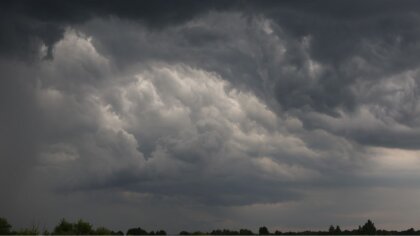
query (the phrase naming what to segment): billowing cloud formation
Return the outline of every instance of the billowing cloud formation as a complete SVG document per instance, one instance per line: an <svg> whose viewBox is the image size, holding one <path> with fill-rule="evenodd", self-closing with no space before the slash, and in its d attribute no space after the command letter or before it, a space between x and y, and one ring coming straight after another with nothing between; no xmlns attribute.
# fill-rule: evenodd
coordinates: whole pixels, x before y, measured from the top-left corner
<svg viewBox="0 0 420 236"><path fill-rule="evenodd" d="M93 74L106 73L110 69L109 61L96 52L89 39L69 30L61 42L56 45L54 60L41 64L40 71L43 75L37 88L36 97L43 113L57 115L48 119L52 133L49 139L56 141L47 146L40 156L43 163L59 169L58 176L73 177L68 187L65 183L63 188L97 188L126 187L132 191L147 192L171 196L184 195L195 197L213 204L239 204L257 201L280 201L284 198L288 199L292 193L288 190L263 184L271 182L280 184L295 181L312 179L320 174L296 163L292 158L304 160L318 155L309 149L301 138L289 132L288 129L299 129L301 125L296 119L281 119L249 92L242 92L232 87L218 75L184 65L171 65L155 63L135 69L131 76L118 75L99 81L92 79L92 83L66 79L66 71L71 70L72 75L86 76L79 66L88 65Z"/></svg>
<svg viewBox="0 0 420 236"><path fill-rule="evenodd" d="M96 3L69 3L65 9L47 1L38 3L4 3L1 25L0 80L1 114L0 184L8 187L1 192L0 207L8 211L13 223L24 224L33 219L52 226L59 217L86 218L97 224L107 224L118 228L141 225L156 228L158 222L174 233L181 229L209 229L215 227L255 227L262 224L281 229L326 226L333 223L352 226L372 217L385 227L415 226L410 216L415 215L419 161L419 124L417 46L417 4L408 1L395 9L393 2L367 3L356 2L354 6L346 6L346 14L339 14L343 8L332 2L314 3L233 2L226 4L216 1L201 3L176 2L176 6L131 2L120 5L114 2L106 2L97 7ZM399 191L405 202L392 201L393 191ZM398 209L405 209L407 217L395 214ZM313 219L302 215L318 215ZM33 199L26 199L29 191Z"/></svg>

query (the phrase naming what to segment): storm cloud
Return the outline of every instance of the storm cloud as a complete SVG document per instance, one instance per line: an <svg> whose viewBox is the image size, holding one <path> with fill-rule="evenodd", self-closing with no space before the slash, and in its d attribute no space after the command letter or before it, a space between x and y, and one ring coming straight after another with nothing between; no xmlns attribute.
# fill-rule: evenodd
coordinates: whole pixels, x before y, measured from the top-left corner
<svg viewBox="0 0 420 236"><path fill-rule="evenodd" d="M51 227L62 217L73 219L84 218L98 225L108 225L117 229L138 226L150 229L166 228L171 234L182 230L206 230L218 227L254 229L262 223L275 230L325 228L331 224L352 227L372 217L379 227L390 228L416 227L415 216L418 209L420 155L419 56L419 3L414 1L213 1L74 1L70 2L38 1L5 1L1 3L0 40L0 185L0 212L15 225L25 226L33 222ZM397 192L401 200L394 200Z"/></svg>

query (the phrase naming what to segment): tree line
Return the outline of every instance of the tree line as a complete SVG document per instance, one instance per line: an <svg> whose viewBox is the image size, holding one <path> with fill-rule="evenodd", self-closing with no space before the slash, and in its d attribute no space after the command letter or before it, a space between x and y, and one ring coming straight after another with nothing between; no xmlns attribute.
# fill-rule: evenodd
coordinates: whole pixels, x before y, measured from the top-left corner
<svg viewBox="0 0 420 236"><path fill-rule="evenodd" d="M0 235L166 235L166 231L162 230L154 231L147 231L140 227L130 228L125 233L122 231L114 231L104 227L99 227L95 228L88 222L81 220L73 223L63 219L54 227L53 231L43 230L42 232L36 225L29 228L18 229L14 229L7 219L0 217ZM259 227L258 233L248 229L233 230L225 229L218 229L207 232L195 231L191 232L185 231L181 231L178 235L420 235L420 230L416 230L412 228L401 231L377 229L372 221L368 220L364 225L352 230L343 230L338 226L331 225L326 231L300 231L296 232L288 231L284 232L277 230L271 233L266 226Z"/></svg>

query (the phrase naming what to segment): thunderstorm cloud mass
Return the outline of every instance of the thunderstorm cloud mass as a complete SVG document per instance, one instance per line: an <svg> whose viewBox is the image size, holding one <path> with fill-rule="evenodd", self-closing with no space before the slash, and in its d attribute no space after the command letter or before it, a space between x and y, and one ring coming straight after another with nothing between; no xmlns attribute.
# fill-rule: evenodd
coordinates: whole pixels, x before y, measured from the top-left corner
<svg viewBox="0 0 420 236"><path fill-rule="evenodd" d="M402 229L419 226L420 198L420 1L265 1L211 1L1 1L0 9L0 214L16 226L26 226L34 223L51 228L63 217L73 220L83 218L94 224L123 229L140 225L153 230L164 228L171 233L187 230L208 230L216 228L250 228L254 230L261 225L280 230L324 229L332 223L348 229L370 218L381 228Z"/></svg>

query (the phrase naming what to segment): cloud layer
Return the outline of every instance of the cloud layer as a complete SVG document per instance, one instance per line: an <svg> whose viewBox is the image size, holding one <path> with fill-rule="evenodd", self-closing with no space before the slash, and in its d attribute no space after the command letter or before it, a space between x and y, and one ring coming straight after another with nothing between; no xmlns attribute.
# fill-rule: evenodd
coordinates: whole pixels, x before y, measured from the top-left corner
<svg viewBox="0 0 420 236"><path fill-rule="evenodd" d="M136 2L70 3L65 7L46 2L4 2L2 10L0 59L1 149L0 184L7 187L1 191L0 206L17 226L27 224L32 220L51 227L59 217L77 218L83 217L97 224L107 224L117 228L139 226L168 229L174 233L181 229L208 229L218 227L256 227L262 223L277 229L317 228L335 224L351 227L373 217L381 227L415 227L412 217L418 209L415 199L418 194L419 143L420 131L418 93L417 3L408 1L397 8L393 2L356 3L345 7L332 2L231 2L227 4L218 1L166 3L162 5ZM397 190L405 201L392 200ZM403 209L408 214L404 217L395 213Z"/></svg>

